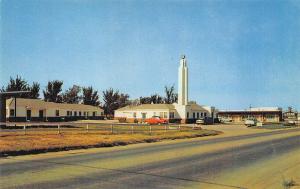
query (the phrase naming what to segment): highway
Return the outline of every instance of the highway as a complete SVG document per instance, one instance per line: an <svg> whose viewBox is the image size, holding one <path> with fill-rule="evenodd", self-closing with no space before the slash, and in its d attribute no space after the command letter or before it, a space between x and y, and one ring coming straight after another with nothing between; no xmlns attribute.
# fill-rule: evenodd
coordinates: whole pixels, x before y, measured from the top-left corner
<svg viewBox="0 0 300 189"><path fill-rule="evenodd" d="M248 134L226 137L214 137L169 141L147 144L140 144L109 148L52 153L25 156L0 158L1 173L1 188L122 188L126 189L137 188L261 188L282 188L281 182L276 176L280 171L278 178L288 173L297 174L300 162L299 148L300 144L300 129L285 129L271 132ZM275 174L274 181L264 182L262 176L267 177ZM287 160L280 162L280 158ZM257 170L257 174L253 173Z"/></svg>

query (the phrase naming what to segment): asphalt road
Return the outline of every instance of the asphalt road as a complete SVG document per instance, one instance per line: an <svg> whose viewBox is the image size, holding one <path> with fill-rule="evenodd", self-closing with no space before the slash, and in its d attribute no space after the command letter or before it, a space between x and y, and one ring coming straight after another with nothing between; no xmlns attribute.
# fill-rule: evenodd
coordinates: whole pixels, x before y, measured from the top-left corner
<svg viewBox="0 0 300 189"><path fill-rule="evenodd" d="M300 129L292 130L280 130L269 133L261 133L230 137L218 138L213 138L206 140L179 140L173 143L160 143L145 145L133 145L127 148L121 147L117 147L113 150L108 152L103 151L90 153L82 153L64 156L36 159L26 159L14 162L14 157L4 158L1 161L1 188L113 188L186 188L192 185L203 184L223 188L247 188L244 186L240 186L238 182L230 185L216 182L215 178L225 172L248 166L258 162L265 161L297 149L300 145L300 135L293 135L289 136L288 134L300 131ZM201 149L208 149L217 146L218 150L208 151L201 151ZM4 160L10 160L7 164ZM223 148L224 144L229 145ZM265 136L267 140L262 140ZM246 142L249 140L254 140L251 142Z"/></svg>

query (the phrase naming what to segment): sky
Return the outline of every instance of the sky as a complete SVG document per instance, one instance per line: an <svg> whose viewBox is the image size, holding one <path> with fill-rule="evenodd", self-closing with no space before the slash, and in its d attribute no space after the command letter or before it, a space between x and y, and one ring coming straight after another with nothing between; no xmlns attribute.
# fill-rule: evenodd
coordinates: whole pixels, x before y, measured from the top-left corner
<svg viewBox="0 0 300 189"><path fill-rule="evenodd" d="M194 0L173 0L123 1L89 0L1 0L1 17L0 86L6 85L11 77L21 76L30 83L36 81L41 84L41 89L45 88L49 80L64 80L64 91L74 84L82 86L92 86L100 92L111 87L129 95L132 99L157 93L164 96L164 85L177 87L177 80L179 61L182 54L186 54L189 71L189 100L193 100L202 105L211 105L221 109L244 109L249 107L272 106L278 106L284 108L292 106L300 110L300 0L273 0L269 1L247 0Z"/></svg>

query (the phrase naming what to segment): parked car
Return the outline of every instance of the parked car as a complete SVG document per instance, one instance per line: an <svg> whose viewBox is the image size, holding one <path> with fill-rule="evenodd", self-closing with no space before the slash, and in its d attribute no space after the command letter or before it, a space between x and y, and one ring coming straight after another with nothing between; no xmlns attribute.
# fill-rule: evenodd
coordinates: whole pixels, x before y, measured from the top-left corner
<svg viewBox="0 0 300 189"><path fill-rule="evenodd" d="M150 124L166 124L169 122L167 120L162 118L158 116L154 116L145 120L145 123Z"/></svg>
<svg viewBox="0 0 300 189"><path fill-rule="evenodd" d="M285 122L284 125L289 126L295 126L296 125L296 121L292 120L289 120Z"/></svg>
<svg viewBox="0 0 300 189"><path fill-rule="evenodd" d="M229 118L220 118L220 122L223 123L229 123L233 122L233 120Z"/></svg>
<svg viewBox="0 0 300 189"><path fill-rule="evenodd" d="M254 126L256 126L257 122L257 120L253 118L250 118L245 120L245 125L249 127Z"/></svg>
<svg viewBox="0 0 300 189"><path fill-rule="evenodd" d="M196 122L197 125L204 124L205 124L205 123L204 119L200 119L196 120Z"/></svg>

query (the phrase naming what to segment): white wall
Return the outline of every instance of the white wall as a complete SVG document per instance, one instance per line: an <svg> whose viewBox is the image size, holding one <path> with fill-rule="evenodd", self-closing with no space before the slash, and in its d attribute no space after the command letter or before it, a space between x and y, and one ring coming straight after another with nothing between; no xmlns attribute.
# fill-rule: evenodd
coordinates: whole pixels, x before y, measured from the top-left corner
<svg viewBox="0 0 300 189"><path fill-rule="evenodd" d="M164 110L128 110L120 111L116 110L115 113L115 117L120 117L133 118L142 119L142 113L146 113L146 118L150 118L154 116L161 116L161 114L162 112L164 116L166 113L166 117L164 118L169 118L169 116L170 112L174 112L174 114L175 118L179 118L177 113L176 111ZM136 113L136 117L134 117L134 113Z"/></svg>
<svg viewBox="0 0 300 189"><path fill-rule="evenodd" d="M77 111L77 117L79 114L78 112L81 111L82 113L81 117L82 116L84 116L84 111L89 112L89 116L92 116L94 111L96 112L96 116L100 116L103 115L104 110L93 110L81 108L69 108L71 109L54 108L50 107L45 109L44 107L42 108L29 108L31 111L31 117L39 117L39 110L44 110L44 117L57 117L56 114L56 110L59 110L59 117L66 116L67 116L67 111L72 111L72 116L74 116L74 111ZM17 112L16 116L19 117L26 117L27 115L27 108L24 106L18 106L17 104ZM14 104L7 106L7 117L9 117L10 109L15 109Z"/></svg>

